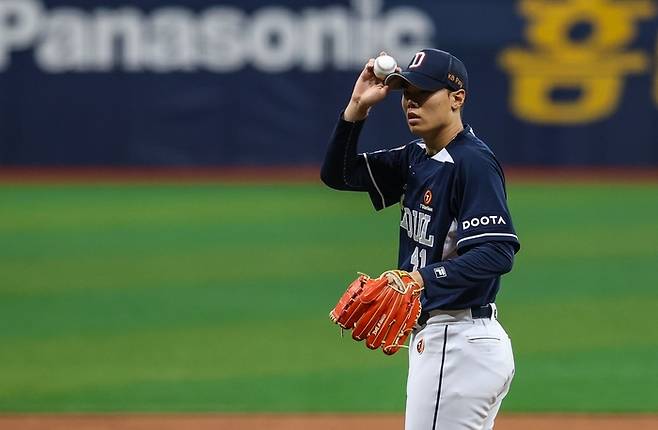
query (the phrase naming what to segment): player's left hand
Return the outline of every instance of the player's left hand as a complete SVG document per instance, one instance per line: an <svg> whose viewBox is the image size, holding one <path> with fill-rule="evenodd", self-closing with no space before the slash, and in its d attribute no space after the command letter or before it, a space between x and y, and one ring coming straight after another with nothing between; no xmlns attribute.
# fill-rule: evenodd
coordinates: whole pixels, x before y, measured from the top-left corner
<svg viewBox="0 0 658 430"><path fill-rule="evenodd" d="M383 352L388 355L392 355L402 347L418 319L421 311L420 296L422 289L409 273L401 270L388 270L375 279L363 274L353 281L330 313L330 318L341 327L348 330L353 329L352 338L358 341L366 340L366 346L371 349L382 347Z"/></svg>

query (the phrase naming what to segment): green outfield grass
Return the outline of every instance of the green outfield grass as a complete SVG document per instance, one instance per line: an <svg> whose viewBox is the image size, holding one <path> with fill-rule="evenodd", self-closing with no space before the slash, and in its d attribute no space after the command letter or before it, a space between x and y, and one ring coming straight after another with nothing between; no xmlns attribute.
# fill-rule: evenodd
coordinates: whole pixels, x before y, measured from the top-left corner
<svg viewBox="0 0 658 430"><path fill-rule="evenodd" d="M375 214L364 195L333 192L316 185L154 185L132 186L0 186L0 412L42 411L403 411L406 371L405 352L389 358L341 336L326 315L357 270L376 274L395 265L398 216L397 207ZM522 246L513 272L505 277L499 298L500 318L512 336L518 373L503 411L658 412L658 184L630 185L511 185L510 203Z"/></svg>

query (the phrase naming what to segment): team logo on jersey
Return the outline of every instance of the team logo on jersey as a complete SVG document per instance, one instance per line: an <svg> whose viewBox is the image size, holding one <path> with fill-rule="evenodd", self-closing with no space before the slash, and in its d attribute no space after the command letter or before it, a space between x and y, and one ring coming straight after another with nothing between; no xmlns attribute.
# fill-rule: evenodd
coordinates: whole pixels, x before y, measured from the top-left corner
<svg viewBox="0 0 658 430"><path fill-rule="evenodd" d="M424 206L425 205L430 205L432 201L432 194L431 190L427 189L424 194L423 199Z"/></svg>
<svg viewBox="0 0 658 430"><path fill-rule="evenodd" d="M422 63L424 59L426 54L423 52L417 52L414 56L408 67L408 68L412 68L419 67Z"/></svg>
<svg viewBox="0 0 658 430"><path fill-rule="evenodd" d="M425 343L423 338L420 338L417 343L416 345L416 349L419 354L422 354L425 348Z"/></svg>
<svg viewBox="0 0 658 430"><path fill-rule="evenodd" d="M401 228L407 231L407 236L418 243L432 248L434 244L434 235L428 234L429 227L432 218L430 214L427 214L420 211L412 210L403 206L402 209L402 217L400 225Z"/></svg>

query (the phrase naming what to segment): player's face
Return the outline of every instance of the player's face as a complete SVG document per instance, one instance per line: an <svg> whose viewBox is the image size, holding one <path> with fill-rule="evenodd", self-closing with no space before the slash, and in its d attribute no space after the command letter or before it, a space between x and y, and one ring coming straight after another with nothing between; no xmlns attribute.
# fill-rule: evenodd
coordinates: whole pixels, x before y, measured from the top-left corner
<svg viewBox="0 0 658 430"><path fill-rule="evenodd" d="M406 116L408 126L411 132L421 136L438 130L450 123L453 113L451 95L449 89L443 89L435 91L426 91L410 85L403 86L402 104L402 108Z"/></svg>

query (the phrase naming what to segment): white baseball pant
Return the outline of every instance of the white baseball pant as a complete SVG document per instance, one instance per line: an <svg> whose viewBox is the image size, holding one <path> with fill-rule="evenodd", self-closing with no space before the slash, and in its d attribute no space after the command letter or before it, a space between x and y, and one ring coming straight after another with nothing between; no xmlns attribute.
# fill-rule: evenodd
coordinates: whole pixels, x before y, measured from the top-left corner
<svg viewBox="0 0 658 430"><path fill-rule="evenodd" d="M495 306L491 318L472 318L470 309L455 311L432 311L426 325L413 332L409 346L409 372L407 386L407 398L405 418L405 430L493 430L495 417L510 386L514 373L514 362L510 338L496 318L497 312Z"/></svg>

